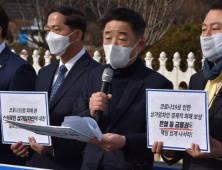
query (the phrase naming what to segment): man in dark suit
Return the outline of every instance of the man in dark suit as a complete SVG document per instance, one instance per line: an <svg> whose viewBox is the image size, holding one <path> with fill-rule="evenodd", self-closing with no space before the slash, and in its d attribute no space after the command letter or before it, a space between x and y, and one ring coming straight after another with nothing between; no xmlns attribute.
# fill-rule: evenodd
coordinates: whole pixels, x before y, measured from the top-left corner
<svg viewBox="0 0 222 170"><path fill-rule="evenodd" d="M191 150L187 149L186 148L186 152L178 151L177 152L171 151L162 150L162 142L155 142L152 150L163 155L164 161L170 165L175 163L181 159L183 159L183 170L222 170L222 133L219 131L222 127L222 74L222 48L221 44L222 38L222 1L220 0L211 5L211 9L205 19L202 26L202 33L200 38L202 51L205 58L203 70L200 71L192 76L190 80L189 87L190 90L204 90L208 91L209 119L210 148L210 153L204 153L199 150L199 145L192 143L191 146Z"/></svg>
<svg viewBox="0 0 222 170"><path fill-rule="evenodd" d="M48 35L46 39L48 43L50 50L53 54L60 55L60 59L45 67L40 70L38 75L36 87L36 91L47 91L49 95L49 109L50 125L57 126L61 126L65 116L70 116L72 112L73 106L77 98L79 97L82 86L90 70L100 65L90 57L83 47L83 41L86 28L86 22L83 13L75 7L65 6L60 6L50 11L48 16L47 29ZM63 169L77 170L81 168L82 158L81 153L85 146L85 144L77 141L71 144L75 145L74 150L70 150L69 145L70 140L56 138L52 138L52 147L38 145L33 137L29 137L30 147L35 151L26 152L27 147L16 151L17 154L21 156L28 156L26 165L34 167L56 169L62 170ZM18 149L18 143L13 149Z"/></svg>
<svg viewBox="0 0 222 170"><path fill-rule="evenodd" d="M12 52L4 42L4 40L7 34L9 19L6 13L2 7L0 5L0 91L34 91L35 87L36 75L34 68L27 62L17 55ZM10 148L10 145L2 144L1 142L0 147L0 163L7 164L20 164L23 162L19 162L19 160L16 155L14 155ZM2 135L0 135L0 139L2 142Z"/></svg>
<svg viewBox="0 0 222 170"><path fill-rule="evenodd" d="M95 117L95 111L98 110L104 111L98 123L103 134L103 139L101 142L95 139L90 140L85 149L81 170L95 170L99 169L112 170L135 169L146 170L153 169L153 155L147 147L146 130L146 94L145 89L149 88L154 89L172 89L172 83L160 74L146 67L143 62L137 54L143 47L145 42L142 38L146 24L142 17L134 11L126 8L117 8L108 14L104 21L103 41L106 58L110 64L99 67L91 71L85 83L79 99L76 102L73 110L73 114L82 116ZM109 68L113 70L113 78L107 96L105 93L99 92L102 84L101 79L102 74L105 68Z"/></svg>

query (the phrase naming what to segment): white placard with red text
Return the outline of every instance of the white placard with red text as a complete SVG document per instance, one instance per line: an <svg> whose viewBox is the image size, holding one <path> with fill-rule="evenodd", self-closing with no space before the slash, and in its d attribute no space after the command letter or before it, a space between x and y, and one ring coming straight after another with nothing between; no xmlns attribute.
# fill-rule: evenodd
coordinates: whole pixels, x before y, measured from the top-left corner
<svg viewBox="0 0 222 170"><path fill-rule="evenodd" d="M6 121L8 120L26 123L40 125L49 125L48 102L47 92L5 92L1 91L0 94L0 105L1 117L2 139L2 143L9 144L15 143L19 141L23 141L23 144L29 145L28 137L34 136L36 142L42 145L49 146L51 145L51 137L49 136L38 135L38 134L20 128Z"/></svg>
<svg viewBox="0 0 222 170"><path fill-rule="evenodd" d="M147 109L147 142L148 148L152 148L155 141L163 141L163 149L180 150L185 150L185 148L191 148L191 144L194 143L199 144L200 150L203 152L210 152L209 138L208 103L208 95L206 91L196 91L186 90L182 91L170 90L158 90L146 89Z"/></svg>

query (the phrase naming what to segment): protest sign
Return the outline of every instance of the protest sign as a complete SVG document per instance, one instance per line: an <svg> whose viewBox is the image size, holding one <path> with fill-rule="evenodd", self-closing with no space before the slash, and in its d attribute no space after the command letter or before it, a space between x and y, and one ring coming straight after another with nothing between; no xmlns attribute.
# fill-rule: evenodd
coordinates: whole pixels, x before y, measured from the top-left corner
<svg viewBox="0 0 222 170"><path fill-rule="evenodd" d="M46 92L0 92L1 115L2 137L2 143L9 144L15 143L21 140L25 144L29 144L28 137L33 136L38 144L49 146L51 143L51 138L48 136L38 135L34 133L20 128L12 124L7 121L8 120L26 123L31 124L45 125L49 125L48 105L47 94Z"/></svg>
<svg viewBox="0 0 222 170"><path fill-rule="evenodd" d="M206 91L194 91L188 90L184 91L166 90L152 90L146 89L147 105L147 144L149 148L152 148L154 141L163 141L163 149L181 150L185 150L185 148L191 148L191 144L194 143L199 144L201 152L210 152L209 142L209 138L208 107L207 103L208 96Z"/></svg>

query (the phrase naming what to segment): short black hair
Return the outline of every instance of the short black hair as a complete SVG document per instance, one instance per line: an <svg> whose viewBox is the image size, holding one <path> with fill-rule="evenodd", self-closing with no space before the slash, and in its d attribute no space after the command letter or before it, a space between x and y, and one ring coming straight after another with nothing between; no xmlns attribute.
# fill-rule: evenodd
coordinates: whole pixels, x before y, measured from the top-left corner
<svg viewBox="0 0 222 170"><path fill-rule="evenodd" d="M187 82L182 81L179 85L179 87L184 88L182 89L187 90L188 88L187 84L185 83Z"/></svg>
<svg viewBox="0 0 222 170"><path fill-rule="evenodd" d="M66 18L64 22L65 25L69 26L71 30L78 29L80 29L81 30L83 34L82 36L82 40L84 40L84 36L86 29L86 22L85 17L82 11L75 7L71 6L59 6L53 9L49 12L48 16L48 18L51 13L56 12L60 13L65 16L66 16Z"/></svg>
<svg viewBox="0 0 222 170"><path fill-rule="evenodd" d="M4 40L7 34L9 22L9 18L7 14L3 8L2 7L1 5L0 8L0 27L2 27L2 31L1 36Z"/></svg>
<svg viewBox="0 0 222 170"><path fill-rule="evenodd" d="M136 12L133 10L126 8L117 8L108 13L107 15L102 21L102 28L104 29L107 23L113 20L116 20L126 22L130 25L134 33L138 38L142 38L145 30L146 24L144 20L141 16L141 15Z"/></svg>
<svg viewBox="0 0 222 170"><path fill-rule="evenodd" d="M222 10L222 1L221 0L218 0L214 1L211 5L210 10Z"/></svg>

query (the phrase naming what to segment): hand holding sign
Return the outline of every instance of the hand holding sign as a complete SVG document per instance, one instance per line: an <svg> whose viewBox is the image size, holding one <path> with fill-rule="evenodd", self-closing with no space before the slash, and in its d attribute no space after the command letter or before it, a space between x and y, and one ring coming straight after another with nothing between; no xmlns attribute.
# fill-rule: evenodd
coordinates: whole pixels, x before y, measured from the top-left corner
<svg viewBox="0 0 222 170"><path fill-rule="evenodd" d="M173 150L162 149L163 147L163 142L161 141L157 142L159 141L155 141L153 145L152 150L153 153L157 153L168 157L173 157L175 153L175 151Z"/></svg>
<svg viewBox="0 0 222 170"><path fill-rule="evenodd" d="M29 151L28 152L29 146L24 145L23 146L22 141L20 141L11 145L11 149L13 152L15 154L20 157L26 157L28 155Z"/></svg>
<svg viewBox="0 0 222 170"><path fill-rule="evenodd" d="M192 157L197 158L221 158L222 156L222 147L220 142L216 140L211 137L210 138L210 151L211 149L210 153L205 153L200 151L199 146L200 145L192 143L191 146L191 150L187 148L186 147L186 152L190 154Z"/></svg>
<svg viewBox="0 0 222 170"><path fill-rule="evenodd" d="M30 137L28 138L30 145L30 147L41 155L48 154L52 154L53 152L53 147L51 146L45 146L39 145L36 141L34 137Z"/></svg>

